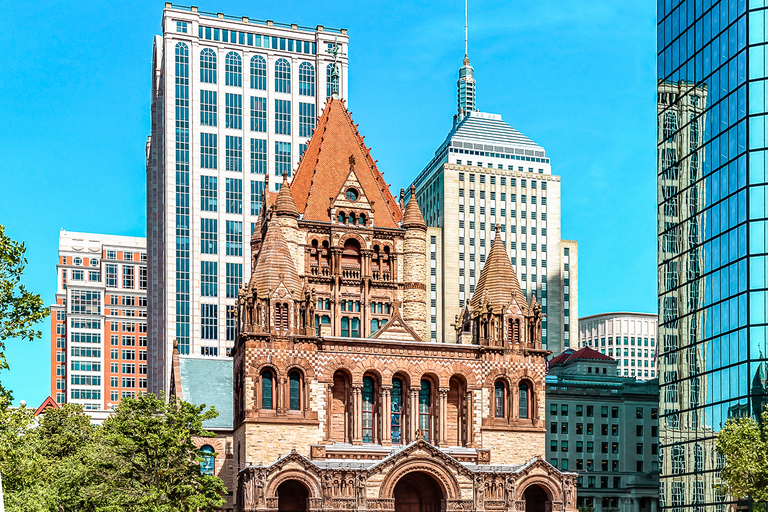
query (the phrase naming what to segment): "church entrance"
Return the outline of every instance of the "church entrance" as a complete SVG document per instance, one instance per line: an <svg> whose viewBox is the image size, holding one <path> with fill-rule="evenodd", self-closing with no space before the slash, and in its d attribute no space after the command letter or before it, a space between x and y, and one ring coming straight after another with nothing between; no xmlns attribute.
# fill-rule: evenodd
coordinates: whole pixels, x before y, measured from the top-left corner
<svg viewBox="0 0 768 512"><path fill-rule="evenodd" d="M277 490L278 504L278 512L307 512L307 502L309 495L308 491L303 484L296 480L288 480L279 485Z"/></svg>
<svg viewBox="0 0 768 512"><path fill-rule="evenodd" d="M541 486L537 485L530 485L525 491L523 495L525 502L525 512L549 512L551 509L551 505L547 494Z"/></svg>
<svg viewBox="0 0 768 512"><path fill-rule="evenodd" d="M394 488L395 512L440 512L444 509L443 505L444 501L444 495L437 481L431 476L425 473L419 472L413 472L405 475L398 481Z"/></svg>

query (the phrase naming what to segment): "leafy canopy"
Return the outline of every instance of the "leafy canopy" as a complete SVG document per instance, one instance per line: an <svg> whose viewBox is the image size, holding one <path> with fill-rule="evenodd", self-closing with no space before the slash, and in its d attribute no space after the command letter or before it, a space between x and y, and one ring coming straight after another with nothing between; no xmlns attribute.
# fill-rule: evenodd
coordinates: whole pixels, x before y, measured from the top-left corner
<svg viewBox="0 0 768 512"><path fill-rule="evenodd" d="M211 511L225 504L222 495L228 491L219 477L200 474L201 455L192 438L213 436L202 428L202 422L217 415L215 410L174 400L167 403L154 395L142 394L134 398L123 398L113 415L100 427L94 427L79 405L64 404L60 410L50 409L38 418L27 408L11 408L8 397L0 397L0 467L8 512L34 511L47 512L144 512Z"/></svg>
<svg viewBox="0 0 768 512"><path fill-rule="evenodd" d="M753 501L768 501L768 410L764 410L760 423L751 417L743 417L735 419L729 419L719 433L716 442L716 449L725 457L724 465L721 471L721 491L739 499L750 497Z"/></svg>
<svg viewBox="0 0 768 512"><path fill-rule="evenodd" d="M0 224L0 371L8 368L8 364L5 354L5 340L12 338L19 338L31 341L41 336L41 332L33 326L46 317L49 313L40 295L31 292L20 282L27 263L25 256L26 248L23 243L16 242L6 235L4 226ZM1 385L0 392L5 392Z"/></svg>

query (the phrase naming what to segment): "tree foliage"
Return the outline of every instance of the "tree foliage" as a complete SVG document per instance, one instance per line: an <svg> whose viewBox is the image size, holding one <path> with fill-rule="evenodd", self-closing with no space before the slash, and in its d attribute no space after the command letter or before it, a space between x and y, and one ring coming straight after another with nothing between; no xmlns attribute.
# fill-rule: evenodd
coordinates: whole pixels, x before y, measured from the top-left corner
<svg viewBox="0 0 768 512"><path fill-rule="evenodd" d="M721 491L726 493L738 499L750 498L755 501L768 501L768 409L762 413L760 422L751 417L744 417L733 419L729 419L719 433L716 442L716 448L724 457L724 465L721 471Z"/></svg>
<svg viewBox="0 0 768 512"><path fill-rule="evenodd" d="M8 369L8 363L5 356L5 340L12 338L19 338L31 341L41 336L41 332L35 328L35 324L46 317L49 313L40 295L32 293L20 282L27 263L25 256L26 248L23 243L16 242L6 235L4 226L0 224L0 370ZM1 385L0 392L4 392Z"/></svg>
<svg viewBox="0 0 768 512"><path fill-rule="evenodd" d="M50 409L38 418L27 408L10 408L7 397L0 397L0 467L8 512L26 511L55 512L148 512L207 511L216 509L224 503L222 496L227 490L219 477L200 474L201 453L194 445L193 436L208 437L213 435L203 429L202 422L217 415L215 410L174 400L167 404L155 395L141 395L136 398L123 398L113 415L100 427L93 426L80 406L65 404L60 410Z"/></svg>

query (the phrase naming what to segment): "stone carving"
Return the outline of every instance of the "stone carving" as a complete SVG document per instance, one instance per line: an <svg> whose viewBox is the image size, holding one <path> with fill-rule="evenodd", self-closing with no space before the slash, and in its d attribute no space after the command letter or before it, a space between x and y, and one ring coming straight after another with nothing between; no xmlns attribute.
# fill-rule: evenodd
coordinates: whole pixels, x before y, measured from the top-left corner
<svg viewBox="0 0 768 512"><path fill-rule="evenodd" d="M245 506L253 506L253 493L251 471L245 471L242 476L241 483L243 490L243 500Z"/></svg>
<svg viewBox="0 0 768 512"><path fill-rule="evenodd" d="M566 508L573 508L575 505L575 500L576 492L573 480L572 478L565 478L563 485L564 489L565 505Z"/></svg>
<svg viewBox="0 0 768 512"><path fill-rule="evenodd" d="M473 502L470 500L447 500L447 511L460 511L464 512L473 510Z"/></svg>
<svg viewBox="0 0 768 512"><path fill-rule="evenodd" d="M475 500L475 509L483 509L484 505L485 487L483 475L478 473L474 478Z"/></svg>

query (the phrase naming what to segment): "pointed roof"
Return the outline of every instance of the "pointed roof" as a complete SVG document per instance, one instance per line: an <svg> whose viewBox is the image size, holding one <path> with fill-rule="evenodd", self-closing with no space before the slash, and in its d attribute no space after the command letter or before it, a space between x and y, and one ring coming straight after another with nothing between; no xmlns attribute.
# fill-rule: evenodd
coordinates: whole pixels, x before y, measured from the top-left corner
<svg viewBox="0 0 768 512"><path fill-rule="evenodd" d="M614 359L599 352L589 347L584 347L576 352L572 349L569 349L549 361L550 367L557 364L565 364L570 362L574 362L578 360L596 360L615 361Z"/></svg>
<svg viewBox="0 0 768 512"><path fill-rule="evenodd" d="M43 413L47 410L51 408L60 409L60 407L50 395L49 397L45 399L43 403L37 408L34 414L36 417Z"/></svg>
<svg viewBox="0 0 768 512"><path fill-rule="evenodd" d="M279 215L287 215L299 218L299 213L291 193L291 189L287 177L287 173L283 172L283 181L280 189L274 202L275 208L275 213Z"/></svg>
<svg viewBox="0 0 768 512"><path fill-rule="evenodd" d="M255 286L258 296L266 296L270 291L274 291L282 282L293 296L297 295L301 289L301 283L293 260L279 224L273 221L268 223L268 227L260 249L253 277L249 286Z"/></svg>
<svg viewBox="0 0 768 512"><path fill-rule="evenodd" d="M488 257L483 267L473 295L471 299L471 308L476 312L482 305L486 297L492 306L498 306L505 307L514 297L523 312L527 311L528 305L516 275L502 241L498 225L496 225L496 233Z"/></svg>
<svg viewBox="0 0 768 512"><path fill-rule="evenodd" d="M327 102L312 137L309 142L292 181L291 190L298 212L304 215L304 219L327 222L331 220L328 209L330 196L335 198L349 174L351 156L355 165L354 170L365 195L369 201L375 201L374 224L381 227L397 228L402 218L402 213L377 167L342 100L331 98Z"/></svg>
<svg viewBox="0 0 768 512"><path fill-rule="evenodd" d="M404 214L402 220L402 227L407 229L413 227L426 229L426 225L415 196L415 186L411 184L411 195L408 204L406 205Z"/></svg>

